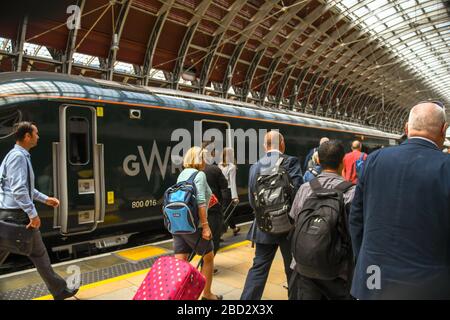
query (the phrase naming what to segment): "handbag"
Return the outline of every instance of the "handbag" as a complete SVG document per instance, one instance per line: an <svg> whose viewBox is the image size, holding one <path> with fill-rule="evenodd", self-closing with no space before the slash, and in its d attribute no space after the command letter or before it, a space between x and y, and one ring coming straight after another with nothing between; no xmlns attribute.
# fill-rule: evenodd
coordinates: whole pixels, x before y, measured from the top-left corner
<svg viewBox="0 0 450 320"><path fill-rule="evenodd" d="M25 225L21 225L7 222L0 220L0 250L4 250L13 253L28 256L31 254L33 247L33 243L34 233L39 231L33 228L27 229Z"/></svg>

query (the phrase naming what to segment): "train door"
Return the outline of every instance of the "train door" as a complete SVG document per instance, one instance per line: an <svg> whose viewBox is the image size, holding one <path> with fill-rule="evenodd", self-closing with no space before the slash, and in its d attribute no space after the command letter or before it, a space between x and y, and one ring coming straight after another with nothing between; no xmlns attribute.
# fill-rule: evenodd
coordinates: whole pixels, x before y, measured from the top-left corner
<svg viewBox="0 0 450 320"><path fill-rule="evenodd" d="M59 142L53 142L53 159L54 189L55 195L60 201L60 206L54 210L54 228L59 228L62 235L71 235L91 232L96 229L99 223L103 222L105 213L104 170L103 145L97 143L97 116L95 107L70 105L62 105L59 111Z"/></svg>
<svg viewBox="0 0 450 320"><path fill-rule="evenodd" d="M204 119L200 121L201 127L202 147L206 148L209 151L215 150L215 154L211 154L218 164L220 161L220 156L224 148L228 147L232 147L231 134L231 130L230 123L225 121L209 120Z"/></svg>

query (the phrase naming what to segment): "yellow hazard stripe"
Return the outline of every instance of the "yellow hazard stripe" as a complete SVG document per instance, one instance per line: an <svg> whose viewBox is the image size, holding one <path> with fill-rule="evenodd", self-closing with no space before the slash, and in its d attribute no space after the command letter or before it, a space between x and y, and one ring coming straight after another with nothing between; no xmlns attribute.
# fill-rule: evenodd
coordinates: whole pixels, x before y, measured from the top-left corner
<svg viewBox="0 0 450 320"><path fill-rule="evenodd" d="M121 280L124 280L134 276L145 274L151 269L149 268L150 269L145 269L135 272L108 279L93 283L85 285L80 287L79 292L80 292L97 287L103 285ZM252 242L247 240L240 242L230 245L224 247L218 250L221 252L229 250L243 246L248 244ZM50 300L53 298L52 295L47 295L45 296L39 297L32 300ZM199 259L199 256L194 257Z"/></svg>

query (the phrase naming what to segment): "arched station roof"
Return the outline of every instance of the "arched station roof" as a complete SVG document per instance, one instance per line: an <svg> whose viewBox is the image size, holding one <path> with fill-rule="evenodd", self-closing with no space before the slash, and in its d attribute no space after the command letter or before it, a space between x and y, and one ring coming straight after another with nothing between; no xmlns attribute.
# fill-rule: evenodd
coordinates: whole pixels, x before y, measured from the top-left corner
<svg viewBox="0 0 450 320"><path fill-rule="evenodd" d="M248 102L276 109L286 109L364 124L386 131L401 132L410 107L420 100L438 99L449 105L450 97L449 73L450 49L450 3L445 0L296 0L164 0L81 0L35 1L17 0L1 4L4 8L0 22L0 71L53 71L147 86L158 86ZM78 13L80 18L79 29L75 24Z"/></svg>

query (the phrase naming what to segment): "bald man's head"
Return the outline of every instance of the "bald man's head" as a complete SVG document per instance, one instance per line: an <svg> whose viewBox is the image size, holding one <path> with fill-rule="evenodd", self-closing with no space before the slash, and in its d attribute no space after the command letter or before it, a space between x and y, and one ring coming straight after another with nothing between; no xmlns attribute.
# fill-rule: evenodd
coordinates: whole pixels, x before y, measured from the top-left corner
<svg viewBox="0 0 450 320"><path fill-rule="evenodd" d="M326 137L322 137L320 140L319 146L320 144L321 146L324 142L328 142L329 140L330 139Z"/></svg>
<svg viewBox="0 0 450 320"><path fill-rule="evenodd" d="M411 109L407 125L407 130L408 138L416 136L428 138L433 141L441 147L445 139L445 134L447 126L445 110L436 104L429 102L425 102L416 105Z"/></svg>
<svg viewBox="0 0 450 320"><path fill-rule="evenodd" d="M362 146L360 141L356 140L352 142L352 147L351 145L352 150L361 150L361 148Z"/></svg>
<svg viewBox="0 0 450 320"><path fill-rule="evenodd" d="M273 150L273 149L278 150L283 153L284 153L285 149L284 138L282 134L281 134L277 131L270 131L265 135L264 140L264 146L266 150L266 151Z"/></svg>

